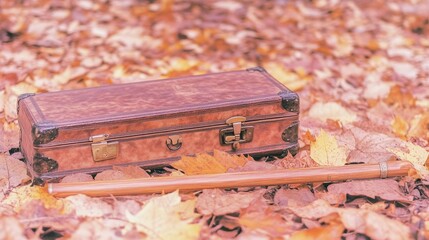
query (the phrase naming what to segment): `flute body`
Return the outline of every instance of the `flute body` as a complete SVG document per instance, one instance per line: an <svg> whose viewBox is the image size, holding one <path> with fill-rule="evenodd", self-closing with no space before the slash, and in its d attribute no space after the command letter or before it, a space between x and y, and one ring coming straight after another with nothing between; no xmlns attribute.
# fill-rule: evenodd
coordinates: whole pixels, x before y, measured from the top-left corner
<svg viewBox="0 0 429 240"><path fill-rule="evenodd" d="M93 196L128 195L158 193L171 192L176 190L183 191L188 191L215 188L227 188L248 187L278 185L312 182L328 182L361 179L382 178L407 175L409 171L412 167L412 163L401 161L390 161L377 164L359 164L342 166L326 167L318 167L295 169L274 170L259 172L243 172L188 176L160 177L120 180L71 183L48 183L47 188L49 193L61 197L77 194L82 194Z"/></svg>

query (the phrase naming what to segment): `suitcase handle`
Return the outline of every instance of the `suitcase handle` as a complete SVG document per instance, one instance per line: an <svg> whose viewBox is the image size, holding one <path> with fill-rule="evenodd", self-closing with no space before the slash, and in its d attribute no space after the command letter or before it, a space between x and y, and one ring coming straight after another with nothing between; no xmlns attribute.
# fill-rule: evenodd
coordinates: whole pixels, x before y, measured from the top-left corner
<svg viewBox="0 0 429 240"><path fill-rule="evenodd" d="M182 145L182 139L180 135L172 135L171 137L170 135L166 141L166 144L169 150L170 149L172 151L176 151L180 149Z"/></svg>

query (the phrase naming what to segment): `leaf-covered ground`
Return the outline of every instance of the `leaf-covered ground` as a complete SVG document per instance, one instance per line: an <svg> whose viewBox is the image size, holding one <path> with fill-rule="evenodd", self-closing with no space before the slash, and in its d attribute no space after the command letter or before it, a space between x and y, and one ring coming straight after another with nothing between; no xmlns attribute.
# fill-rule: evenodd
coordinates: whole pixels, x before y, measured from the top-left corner
<svg viewBox="0 0 429 240"><path fill-rule="evenodd" d="M341 239L429 239L429 174L425 165L429 147L429 0L393 1L346 1L326 0L304 1L191 1L85 0L67 1L41 0L23 1L1 0L0 5L0 158L0 239L52 239L60 237L75 239L227 239ZM79 195L62 198L51 197L42 187L31 187L19 149L19 129L16 118L16 102L18 94L72 89L247 68L261 65L287 86L299 93L301 100L300 151L297 156L267 163L219 154L214 158L202 155L196 161L210 164L205 168L207 172L243 171L345 164L353 162L376 163L397 158L413 162L417 172L409 177L321 184L315 183L269 187L206 190L184 194L147 195L95 198ZM99 180L202 173L181 162L175 165L180 171L169 168L153 171L130 168L117 168L98 174L94 181ZM80 174L67 177L62 181L93 181L92 176Z"/></svg>

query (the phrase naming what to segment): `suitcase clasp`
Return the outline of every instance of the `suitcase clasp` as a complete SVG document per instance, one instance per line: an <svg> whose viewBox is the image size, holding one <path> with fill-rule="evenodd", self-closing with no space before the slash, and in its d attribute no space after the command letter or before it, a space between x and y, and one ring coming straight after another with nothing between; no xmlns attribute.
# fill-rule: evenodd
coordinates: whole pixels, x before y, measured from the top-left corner
<svg viewBox="0 0 429 240"><path fill-rule="evenodd" d="M232 127L225 128L220 130L220 141L221 145L231 145L233 150L239 149L241 143L245 143L249 142L253 140L253 136L254 126L246 126L242 124L246 121L246 117L240 116L235 116L226 120L226 124Z"/></svg>
<svg viewBox="0 0 429 240"><path fill-rule="evenodd" d="M113 142L107 142L108 134L103 134L99 135L92 136L88 139L93 143L91 144L92 150L93 159L95 162L107 160L116 158L118 153L118 147L119 143L117 141Z"/></svg>

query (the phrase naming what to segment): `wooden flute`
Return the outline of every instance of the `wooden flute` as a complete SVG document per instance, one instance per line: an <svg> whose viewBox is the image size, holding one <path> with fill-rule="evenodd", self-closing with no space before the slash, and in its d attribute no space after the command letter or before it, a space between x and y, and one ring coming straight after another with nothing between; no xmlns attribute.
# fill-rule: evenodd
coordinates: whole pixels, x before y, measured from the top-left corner
<svg viewBox="0 0 429 240"><path fill-rule="evenodd" d="M360 179L383 178L408 175L409 170L412 169L412 164L404 161L390 161L377 164L356 164L340 166L274 170L257 172L241 172L217 174L165 177L159 177L135 179L84 182L70 183L47 183L47 191L55 196L62 197L78 194L84 194L90 196L130 195L171 192L176 190L183 191L188 191L215 188L226 188L249 187L277 185L302 183L343 181L347 180Z"/></svg>

